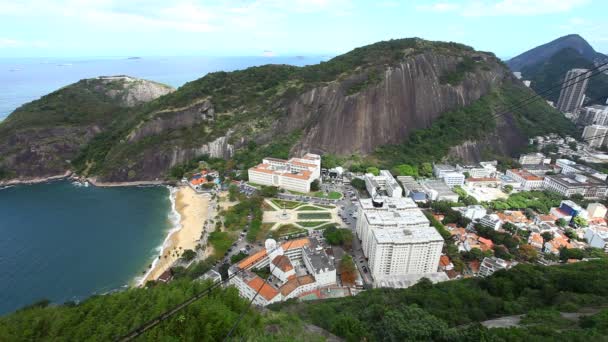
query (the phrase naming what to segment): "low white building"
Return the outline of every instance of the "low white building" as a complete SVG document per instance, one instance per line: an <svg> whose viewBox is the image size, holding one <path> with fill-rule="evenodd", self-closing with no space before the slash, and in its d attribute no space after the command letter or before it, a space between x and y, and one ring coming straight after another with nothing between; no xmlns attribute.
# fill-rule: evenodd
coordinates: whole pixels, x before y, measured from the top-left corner
<svg viewBox="0 0 608 342"><path fill-rule="evenodd" d="M450 188L452 188L456 186L461 186L463 185L465 180L465 176L463 173L457 172L448 172L443 174L443 178L442 178L446 185Z"/></svg>
<svg viewBox="0 0 608 342"><path fill-rule="evenodd" d="M527 171L523 170L514 169L506 170L506 175L521 184L521 189L527 191L541 189L543 186L543 182L544 178L540 176L535 175Z"/></svg>
<svg viewBox="0 0 608 342"><path fill-rule="evenodd" d="M590 247L598 248L604 250L608 252L608 227L597 227L590 227L586 228L584 237Z"/></svg>
<svg viewBox="0 0 608 342"><path fill-rule="evenodd" d="M495 272L502 269L508 269L509 265L506 261L500 258L494 257L487 257L483 259L480 265L479 274L481 276L486 277L491 275Z"/></svg>
<svg viewBox="0 0 608 342"><path fill-rule="evenodd" d="M402 196L402 189L392 175L388 170L381 170L379 175L377 176L370 173L364 175L364 179L367 191L371 197L375 197L379 192L386 193L389 197L393 197L397 198Z"/></svg>
<svg viewBox="0 0 608 342"><path fill-rule="evenodd" d="M477 220L483 218L487 213L487 209L480 205L470 205L463 209L463 216L471 220Z"/></svg>
<svg viewBox="0 0 608 342"><path fill-rule="evenodd" d="M519 160L519 164L523 165L527 165L546 164L550 163L550 158L547 159L542 153L527 153L529 154L524 154L520 155Z"/></svg>
<svg viewBox="0 0 608 342"><path fill-rule="evenodd" d="M485 227L491 228L495 230L499 229L501 227L502 223L498 215L494 214L488 214L481 218L479 221L480 224Z"/></svg>
<svg viewBox="0 0 608 342"><path fill-rule="evenodd" d="M608 211L608 210L603 204L599 203L590 203L587 208L587 211L590 219L597 218L605 218Z"/></svg>
<svg viewBox="0 0 608 342"><path fill-rule="evenodd" d="M569 197L575 194L579 194L588 199L600 199L606 197L608 190L608 185L604 182L596 178L580 174L560 174L556 175L549 175L545 177L543 184L544 188L561 194L566 197Z"/></svg>

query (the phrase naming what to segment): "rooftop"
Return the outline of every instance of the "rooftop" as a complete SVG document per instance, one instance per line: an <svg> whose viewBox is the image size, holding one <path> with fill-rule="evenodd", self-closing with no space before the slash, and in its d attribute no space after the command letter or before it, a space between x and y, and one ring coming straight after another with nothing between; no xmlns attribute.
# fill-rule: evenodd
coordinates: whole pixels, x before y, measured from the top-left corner
<svg viewBox="0 0 608 342"><path fill-rule="evenodd" d="M418 208L415 202L411 198L405 197L400 197L396 198L390 197L383 197L374 199L370 198L360 199L359 202L363 210L397 210L416 209ZM374 201L377 204L381 202L383 205L379 207L374 205Z"/></svg>
<svg viewBox="0 0 608 342"><path fill-rule="evenodd" d="M517 175L527 181L539 181L543 180L543 177L540 177L533 174L525 170L513 169L511 169L510 172L516 175Z"/></svg>
<svg viewBox="0 0 608 342"><path fill-rule="evenodd" d="M421 210L408 210L406 211L389 211L367 212L364 215L370 225L377 225L401 227L405 227L413 225L425 224L428 225L429 221Z"/></svg>
<svg viewBox="0 0 608 342"><path fill-rule="evenodd" d="M563 186L568 187L577 187L594 186L607 185L602 181L593 177L587 177L579 175L569 174L559 174L555 175L550 175L545 177L550 179Z"/></svg>
<svg viewBox="0 0 608 342"><path fill-rule="evenodd" d="M284 272L286 272L290 271L294 269L292 264L290 260L287 256L283 255L278 255L280 256L276 256L272 261L272 264L280 269Z"/></svg>
<svg viewBox="0 0 608 342"><path fill-rule="evenodd" d="M312 267L316 275L322 272L335 271L335 265L332 257L331 257L326 253L324 248L317 239L310 239L311 242L309 246L304 247L304 252Z"/></svg>
<svg viewBox="0 0 608 342"><path fill-rule="evenodd" d="M400 244L423 243L438 241L443 242L444 240L434 227L427 227L425 228L410 228L404 229L400 228L386 229L374 229L373 232L375 238L378 243L391 244Z"/></svg>

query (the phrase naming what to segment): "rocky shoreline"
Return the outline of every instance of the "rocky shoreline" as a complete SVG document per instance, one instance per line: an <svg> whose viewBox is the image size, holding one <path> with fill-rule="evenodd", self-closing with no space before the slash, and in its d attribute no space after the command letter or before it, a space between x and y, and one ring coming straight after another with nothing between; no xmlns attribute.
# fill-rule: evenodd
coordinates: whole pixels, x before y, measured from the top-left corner
<svg viewBox="0 0 608 342"><path fill-rule="evenodd" d="M35 178L21 179L20 178L0 181L0 187L19 185L29 185L38 184L61 180L67 180L81 182L87 182L96 187L120 187L135 186L158 185L174 185L174 183L169 181L143 181L121 182L106 182L98 181L96 177L87 178L79 176L71 171L67 170L64 174L52 176Z"/></svg>

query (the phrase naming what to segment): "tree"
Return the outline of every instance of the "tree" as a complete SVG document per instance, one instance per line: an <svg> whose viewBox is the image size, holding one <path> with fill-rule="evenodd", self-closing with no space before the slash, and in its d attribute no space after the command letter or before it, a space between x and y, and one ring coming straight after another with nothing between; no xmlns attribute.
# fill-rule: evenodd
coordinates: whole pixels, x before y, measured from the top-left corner
<svg viewBox="0 0 608 342"><path fill-rule="evenodd" d="M510 194L513 190L513 186L508 184L504 186L503 189L506 194Z"/></svg>
<svg viewBox="0 0 608 342"><path fill-rule="evenodd" d="M517 231L517 227L513 224L510 222L506 222L502 225L502 229L512 234L513 234Z"/></svg>
<svg viewBox="0 0 608 342"><path fill-rule="evenodd" d="M196 252L190 249L187 249L183 251L182 255L182 259L183 259L186 261L190 261L196 257Z"/></svg>
<svg viewBox="0 0 608 342"><path fill-rule="evenodd" d="M587 220L580 216L575 216L573 220L573 222L576 226L580 227L584 227L588 226L588 224Z"/></svg>
<svg viewBox="0 0 608 342"><path fill-rule="evenodd" d="M237 200L237 196L239 192L238 188L236 185L232 184L229 187L229 200L232 202Z"/></svg>
<svg viewBox="0 0 608 342"><path fill-rule="evenodd" d="M482 250L478 248L472 248L471 250L462 254L464 260L469 261L476 260L480 261L484 259L486 256Z"/></svg>
<svg viewBox="0 0 608 342"><path fill-rule="evenodd" d="M543 232L541 235L541 236L543 239L543 243L545 243L551 241L553 238L553 234L550 232Z"/></svg>
<svg viewBox="0 0 608 342"><path fill-rule="evenodd" d="M380 170L376 167L371 166L366 168L366 173L370 173L374 175L374 176L378 176L380 174Z"/></svg>
<svg viewBox="0 0 608 342"><path fill-rule="evenodd" d="M520 259L528 262L535 262L538 258L538 251L532 246L528 244L522 244L519 248L517 252Z"/></svg>
<svg viewBox="0 0 608 342"><path fill-rule="evenodd" d="M569 148L573 150L573 151L577 151L578 147L576 142L574 141L568 143Z"/></svg>
<svg viewBox="0 0 608 342"><path fill-rule="evenodd" d="M509 252L507 248L503 245L496 245L493 247L494 253L494 255L499 258L506 260L511 260L513 257Z"/></svg>
<svg viewBox="0 0 608 342"><path fill-rule="evenodd" d="M269 198L272 197L276 197L278 193L278 188L274 186L262 186L260 191L260 195L263 197Z"/></svg>
<svg viewBox="0 0 608 342"><path fill-rule="evenodd" d="M569 224L568 223L564 218L560 218L554 223L560 227L565 227Z"/></svg>
<svg viewBox="0 0 608 342"><path fill-rule="evenodd" d="M568 238L572 239L576 239L577 237L577 236L576 232L572 229L571 230L570 228L565 230L565 234Z"/></svg>
<svg viewBox="0 0 608 342"><path fill-rule="evenodd" d="M433 174L433 168L431 163L427 162L423 162L420 166L419 168L419 172L420 176L427 177L431 177Z"/></svg>
<svg viewBox="0 0 608 342"><path fill-rule="evenodd" d="M343 284L350 286L353 286L356 279L356 267L353 260L351 256L346 253L342 258L340 262L340 274Z"/></svg>
<svg viewBox="0 0 608 342"><path fill-rule="evenodd" d="M320 189L320 183L319 179L315 179L311 184L310 186L310 190L314 192L321 190Z"/></svg>
<svg viewBox="0 0 608 342"><path fill-rule="evenodd" d="M351 184L354 188L362 191L366 189L365 181L359 178L354 178L351 180Z"/></svg>
<svg viewBox="0 0 608 342"><path fill-rule="evenodd" d="M240 252L239 253L231 256L230 260L232 264L238 263L240 261L244 259L248 256L246 253Z"/></svg>
<svg viewBox="0 0 608 342"><path fill-rule="evenodd" d="M402 165L397 165L393 170L394 173L399 176L407 176L418 177L419 174L418 169L411 165L407 164L400 164Z"/></svg>

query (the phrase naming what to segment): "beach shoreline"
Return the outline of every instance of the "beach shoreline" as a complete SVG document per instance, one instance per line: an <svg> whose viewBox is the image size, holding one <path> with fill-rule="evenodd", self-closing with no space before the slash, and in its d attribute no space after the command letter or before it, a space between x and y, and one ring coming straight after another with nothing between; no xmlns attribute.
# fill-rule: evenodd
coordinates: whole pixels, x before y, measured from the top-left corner
<svg viewBox="0 0 608 342"><path fill-rule="evenodd" d="M170 187L170 192L172 207L169 215L172 222L172 226L163 242L159 253L155 258L146 274L137 281L138 285L143 286L148 280L155 280L175 263L181 256L184 251L189 249L195 251L204 231L204 223L208 216L208 208L210 200L209 196L205 194L197 194L193 189L188 186L182 186L177 188Z"/></svg>

